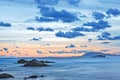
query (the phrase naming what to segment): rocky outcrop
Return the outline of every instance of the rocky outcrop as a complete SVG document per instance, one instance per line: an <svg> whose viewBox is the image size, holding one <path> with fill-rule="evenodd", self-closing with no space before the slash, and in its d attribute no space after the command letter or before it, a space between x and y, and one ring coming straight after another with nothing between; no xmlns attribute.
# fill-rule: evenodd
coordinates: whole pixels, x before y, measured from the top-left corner
<svg viewBox="0 0 120 80"><path fill-rule="evenodd" d="M20 61L19 59L17 63L19 64L23 64L28 62L28 61L24 59L20 59Z"/></svg>
<svg viewBox="0 0 120 80"><path fill-rule="evenodd" d="M11 75L6 73L2 73L4 74L0 74L0 78L13 78L15 77Z"/></svg>
<svg viewBox="0 0 120 80"><path fill-rule="evenodd" d="M29 61L22 66L25 67L41 67L50 66L48 65L44 62L42 60L42 62L35 59L34 59L30 61Z"/></svg>
<svg viewBox="0 0 120 80"><path fill-rule="evenodd" d="M4 70L0 69L0 73L1 72Z"/></svg>
<svg viewBox="0 0 120 80"><path fill-rule="evenodd" d="M39 62L50 63L54 63L56 62L50 61L41 61Z"/></svg>
<svg viewBox="0 0 120 80"><path fill-rule="evenodd" d="M36 75L32 75L28 77L23 78L26 80L26 79L35 78L42 77L46 77L43 75L38 76Z"/></svg>

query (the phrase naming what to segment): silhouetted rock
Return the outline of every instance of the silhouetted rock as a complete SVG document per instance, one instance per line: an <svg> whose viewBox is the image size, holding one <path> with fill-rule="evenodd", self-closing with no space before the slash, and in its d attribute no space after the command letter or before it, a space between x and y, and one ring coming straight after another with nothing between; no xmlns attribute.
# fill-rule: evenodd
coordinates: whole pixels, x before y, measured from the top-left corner
<svg viewBox="0 0 120 80"><path fill-rule="evenodd" d="M48 65L44 62L39 61L35 59L34 59L30 61L29 61L26 63L25 64L23 67L39 67L50 66Z"/></svg>
<svg viewBox="0 0 120 80"><path fill-rule="evenodd" d="M6 73L2 73L4 74L0 74L0 78L13 78L15 77L11 75Z"/></svg>
<svg viewBox="0 0 120 80"><path fill-rule="evenodd" d="M43 75L39 76L42 77L46 77Z"/></svg>
<svg viewBox="0 0 120 80"><path fill-rule="evenodd" d="M32 76L27 77L29 78L38 78L38 76L36 75L32 75Z"/></svg>
<svg viewBox="0 0 120 80"><path fill-rule="evenodd" d="M26 80L26 79L35 78L42 77L46 77L43 75L38 76L36 75L32 75L28 77L23 78Z"/></svg>
<svg viewBox="0 0 120 80"><path fill-rule="evenodd" d="M29 62L28 61L24 59L20 59L20 61L19 59L17 63L22 64Z"/></svg>
<svg viewBox="0 0 120 80"><path fill-rule="evenodd" d="M4 70L0 69L0 73L1 72Z"/></svg>
<svg viewBox="0 0 120 80"><path fill-rule="evenodd" d="M48 61L41 61L39 62L50 63L54 63L56 62Z"/></svg>

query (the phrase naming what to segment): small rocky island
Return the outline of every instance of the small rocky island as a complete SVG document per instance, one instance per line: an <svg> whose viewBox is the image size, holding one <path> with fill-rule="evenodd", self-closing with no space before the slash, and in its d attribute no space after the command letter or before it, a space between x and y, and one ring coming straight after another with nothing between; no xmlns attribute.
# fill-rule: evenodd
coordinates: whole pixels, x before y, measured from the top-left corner
<svg viewBox="0 0 120 80"><path fill-rule="evenodd" d="M50 66L44 62L39 61L35 59L34 59L30 61L29 61L22 66L25 67L39 67Z"/></svg>
<svg viewBox="0 0 120 80"><path fill-rule="evenodd" d="M41 77L46 77L43 75L39 75L41 76L35 75L30 75L32 76L25 77L24 80L30 79L34 79L39 77L43 78Z"/></svg>
<svg viewBox="0 0 120 80"><path fill-rule="evenodd" d="M19 64L23 64L28 62L28 61L24 59L21 59L16 62Z"/></svg>
<svg viewBox="0 0 120 80"><path fill-rule="evenodd" d="M24 59L20 59L20 61L19 59L17 63L20 64L24 64L23 67L40 67L51 66L46 63L54 63L56 62L48 61L40 61L35 59L28 61Z"/></svg>
<svg viewBox="0 0 120 80"><path fill-rule="evenodd" d="M0 73L0 79L5 78L13 78L15 77L10 74L6 73L2 73L1 75Z"/></svg>

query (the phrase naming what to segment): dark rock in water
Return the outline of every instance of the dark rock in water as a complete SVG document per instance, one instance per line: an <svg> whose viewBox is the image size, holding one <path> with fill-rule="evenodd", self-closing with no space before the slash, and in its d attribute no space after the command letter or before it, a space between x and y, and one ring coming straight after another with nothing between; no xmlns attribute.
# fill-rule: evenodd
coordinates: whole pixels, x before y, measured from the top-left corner
<svg viewBox="0 0 120 80"><path fill-rule="evenodd" d="M49 61L45 61L45 63L54 63L56 62Z"/></svg>
<svg viewBox="0 0 120 80"><path fill-rule="evenodd" d="M56 62L48 61L41 61L39 62L50 63L54 63Z"/></svg>
<svg viewBox="0 0 120 80"><path fill-rule="evenodd" d="M0 74L0 78L13 78L15 77L11 75L6 73L2 73L4 74Z"/></svg>
<svg viewBox="0 0 120 80"><path fill-rule="evenodd" d="M26 80L27 79L33 78L44 77L44 75L39 76L35 75L32 75L28 77L23 78Z"/></svg>
<svg viewBox="0 0 120 80"><path fill-rule="evenodd" d="M42 77L46 77L43 75L39 76Z"/></svg>
<svg viewBox="0 0 120 80"><path fill-rule="evenodd" d="M0 73L1 72L4 70L0 69Z"/></svg>
<svg viewBox="0 0 120 80"><path fill-rule="evenodd" d="M35 59L34 59L30 61L29 61L26 63L25 64L23 67L41 67L50 66L45 63L46 62L41 62Z"/></svg>
<svg viewBox="0 0 120 80"><path fill-rule="evenodd" d="M34 78L38 78L38 76L36 75L32 75L28 77L23 78L25 79Z"/></svg>
<svg viewBox="0 0 120 80"><path fill-rule="evenodd" d="M36 75L32 75L32 76L27 77L29 78L38 78L38 76Z"/></svg>
<svg viewBox="0 0 120 80"><path fill-rule="evenodd" d="M103 55L97 55L93 56L93 58L105 58L107 56Z"/></svg>
<svg viewBox="0 0 120 80"><path fill-rule="evenodd" d="M24 59L20 59L20 61L19 59L17 63L22 64L29 62L28 61Z"/></svg>

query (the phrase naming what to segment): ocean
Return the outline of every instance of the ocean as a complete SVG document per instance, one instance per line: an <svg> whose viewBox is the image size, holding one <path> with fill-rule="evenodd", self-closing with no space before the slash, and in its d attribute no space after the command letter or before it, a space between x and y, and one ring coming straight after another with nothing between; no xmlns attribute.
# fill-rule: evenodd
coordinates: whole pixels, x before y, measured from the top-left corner
<svg viewBox="0 0 120 80"><path fill-rule="evenodd" d="M84 57L62 58L37 58L37 60L44 60L53 61L56 63L47 63L52 66L46 67L22 67L23 64L17 64L17 61L21 58L0 58L0 69L4 70L0 72L1 73L7 73L11 74L16 78L4 79L0 79L1 80L24 80L24 78L29 76L32 75L36 75L41 76L39 75L43 75L46 77L39 77L35 79L26 79L29 80L120 80L120 75L119 77L120 71L120 56L109 56L106 58L92 58ZM26 60L32 60L30 59L26 58L28 59Z"/></svg>

